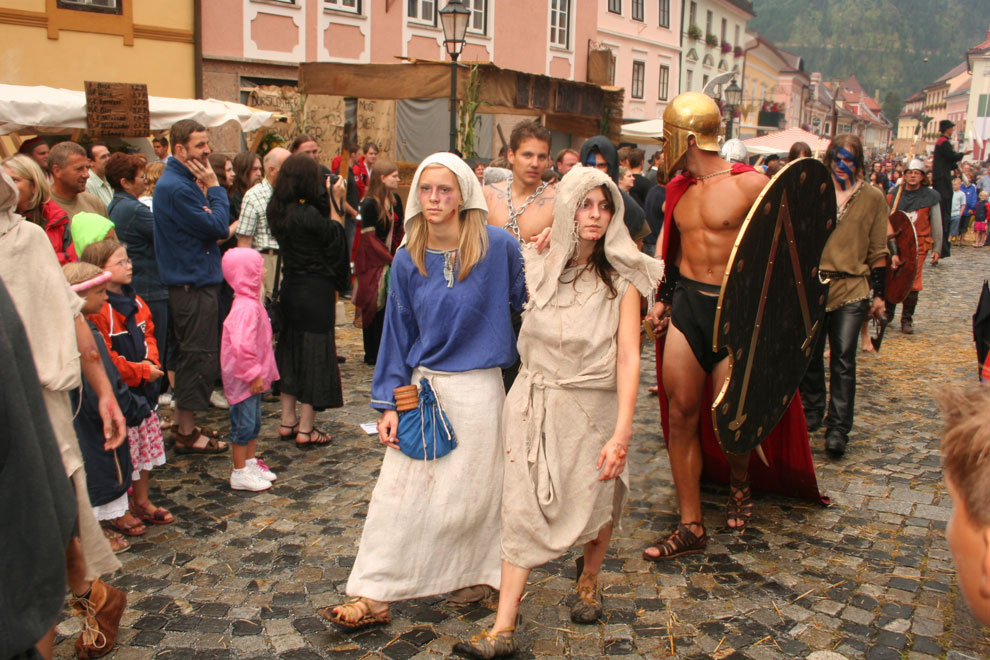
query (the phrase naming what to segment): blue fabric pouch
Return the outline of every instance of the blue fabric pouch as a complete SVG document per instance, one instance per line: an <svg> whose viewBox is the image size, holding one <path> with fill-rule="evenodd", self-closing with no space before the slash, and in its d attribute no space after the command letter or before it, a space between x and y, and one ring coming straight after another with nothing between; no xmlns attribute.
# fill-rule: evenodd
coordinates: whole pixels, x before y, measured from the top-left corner
<svg viewBox="0 0 990 660"><path fill-rule="evenodd" d="M437 459L451 452L457 445L452 426L442 408L427 378L420 380L420 386L418 406L414 409L399 413L397 437L400 450L408 457L418 460Z"/></svg>

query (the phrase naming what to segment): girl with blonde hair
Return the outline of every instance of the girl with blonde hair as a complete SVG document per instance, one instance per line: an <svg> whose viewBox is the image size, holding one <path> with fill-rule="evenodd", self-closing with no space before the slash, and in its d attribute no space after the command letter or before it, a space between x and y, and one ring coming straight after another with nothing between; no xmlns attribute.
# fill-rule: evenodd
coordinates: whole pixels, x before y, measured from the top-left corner
<svg viewBox="0 0 990 660"><path fill-rule="evenodd" d="M517 356L509 308L521 309L526 294L522 258L518 243L504 230L486 225L487 207L476 176L464 161L450 153L437 153L424 160L414 176L405 219L407 240L393 259L382 340L373 381L371 406L382 413L378 422L379 440L386 448L382 468L371 499L360 546L346 589L351 601L319 612L341 628L355 629L389 622L389 602L455 591L461 601L477 599L500 581L499 539L502 474L501 409L505 397L500 368L513 364ZM449 420L458 445L448 454L423 461L412 458L399 449L395 388L419 383L426 378Z"/></svg>

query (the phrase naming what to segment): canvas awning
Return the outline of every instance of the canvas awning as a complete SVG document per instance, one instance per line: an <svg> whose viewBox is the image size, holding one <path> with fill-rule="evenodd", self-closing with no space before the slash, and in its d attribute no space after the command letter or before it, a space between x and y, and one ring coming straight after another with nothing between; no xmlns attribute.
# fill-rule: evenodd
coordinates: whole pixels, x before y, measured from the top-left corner
<svg viewBox="0 0 990 660"><path fill-rule="evenodd" d="M626 123L622 125L620 138L622 141L635 142L639 144L662 144L663 128L663 123L662 119L650 120Z"/></svg>
<svg viewBox="0 0 990 660"><path fill-rule="evenodd" d="M607 107L609 119L607 133L613 139L618 136L622 109L623 91L617 88L504 69L487 62L459 64L457 98L478 103L477 112L489 114L505 113L540 117L547 128L567 133L588 136L602 133L602 120ZM358 64L325 62L303 63L299 69L300 91L308 95L342 96L363 99L448 99L451 91L449 62L425 61L410 61L399 63L377 64ZM472 87L472 70L476 79Z"/></svg>
<svg viewBox="0 0 990 660"><path fill-rule="evenodd" d="M824 152L830 142L829 138L822 138L800 128L791 128L761 136L747 139L743 141L751 155L786 154L795 142L805 142L811 148L813 155L817 156Z"/></svg>
<svg viewBox="0 0 990 660"><path fill-rule="evenodd" d="M86 96L84 92L43 86L24 86L0 84L0 136L23 130L33 134L57 134L87 129L86 114ZM202 100L149 96L150 126L152 131L167 130L180 119L194 119L208 127L218 127L230 121L238 121L243 132L252 131L262 127L271 119L273 113L253 109L241 104L211 99Z"/></svg>

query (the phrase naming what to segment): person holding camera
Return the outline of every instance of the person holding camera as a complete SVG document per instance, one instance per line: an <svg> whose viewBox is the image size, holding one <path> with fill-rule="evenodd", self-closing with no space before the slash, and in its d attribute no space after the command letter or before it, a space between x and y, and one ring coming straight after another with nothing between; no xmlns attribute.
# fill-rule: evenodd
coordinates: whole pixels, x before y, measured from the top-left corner
<svg viewBox="0 0 990 660"><path fill-rule="evenodd" d="M279 434L282 439L294 438L298 448L310 448L331 443L331 436L314 427L315 412L343 406L342 389L337 363L334 333L335 309L335 292L343 290L349 280L349 262L342 217L336 210L345 191L343 180L331 185L322 175L317 161L305 154L296 154L287 158L281 165L267 209L267 217L272 234L279 243L282 260L282 279L280 293L282 324L276 349L276 358L280 379L282 419ZM302 404L297 418L296 402ZM331 196L338 202L328 204Z"/></svg>

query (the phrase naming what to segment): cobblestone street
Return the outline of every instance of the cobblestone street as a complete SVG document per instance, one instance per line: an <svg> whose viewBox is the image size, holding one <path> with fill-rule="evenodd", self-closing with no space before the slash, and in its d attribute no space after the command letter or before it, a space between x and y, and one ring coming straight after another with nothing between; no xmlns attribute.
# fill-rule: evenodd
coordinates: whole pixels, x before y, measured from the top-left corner
<svg viewBox="0 0 990 660"><path fill-rule="evenodd" d="M770 660L775 658L961 660L990 657L990 639L970 615L957 586L944 531L951 504L941 480L938 435L942 423L932 394L951 384L974 385L977 374L970 322L990 260L990 251L960 246L937 268L927 268L912 337L899 333L899 319L890 327L879 355L860 353L856 419L847 455L837 462L825 456L821 431L811 439L821 488L833 499L831 508L759 494L749 530L739 536L724 530L725 488L706 485L702 492L710 541L706 553L655 565L641 559L642 548L676 522L674 488L659 429L659 408L646 389L655 380L653 346L645 349L636 427L631 456L632 494L622 530L617 531L602 574L606 616L597 626L571 624L575 552L534 572L522 605L518 657L704 658ZM171 510L178 522L152 528L120 557L125 567L111 582L129 593L114 659L267 659L446 658L456 640L477 633L494 619L494 602L452 607L439 597L393 604L391 625L356 634L340 633L316 615L316 609L340 602L381 460L382 446L357 426L377 417L368 406L372 369L362 362L361 332L347 322L337 327L346 407L319 414L317 423L335 436L333 446L305 452L277 439L278 404L268 403L259 449L279 478L272 490L254 495L229 491L230 457L169 456L169 464L152 472L152 499ZM62 618L56 657L71 658L80 620ZM211 412L212 423L228 429L225 410Z"/></svg>

